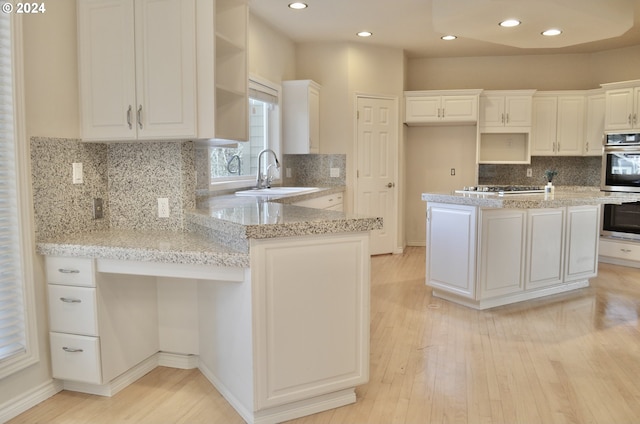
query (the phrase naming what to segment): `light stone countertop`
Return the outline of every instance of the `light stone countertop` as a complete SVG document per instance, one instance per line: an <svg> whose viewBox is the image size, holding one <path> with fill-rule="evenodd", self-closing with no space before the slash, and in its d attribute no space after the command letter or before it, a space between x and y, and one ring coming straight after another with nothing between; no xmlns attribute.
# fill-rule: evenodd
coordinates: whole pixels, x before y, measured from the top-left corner
<svg viewBox="0 0 640 424"><path fill-rule="evenodd" d="M249 240L255 239L368 231L382 228L382 218L360 216L343 212L302 207L289 204L311 198L344 191L344 187L317 190L316 192L284 196L237 196L233 194L214 197L198 209L185 212L187 232L116 230L95 231L61 236L37 242L36 246L37 252L43 255L99 258L138 261L241 267L249 267Z"/></svg>
<svg viewBox="0 0 640 424"><path fill-rule="evenodd" d="M422 200L428 202L443 203L484 207L491 208L515 208L519 209L552 208L572 206L606 204L620 204L640 201L640 193L608 192L601 191L596 188L584 187L556 187L554 194L537 193L527 194L509 194L502 196L494 194L472 193L457 193L453 192L441 193L422 193Z"/></svg>
<svg viewBox="0 0 640 424"><path fill-rule="evenodd" d="M36 248L37 253L49 256L82 257L135 261L219 266L232 267L249 267L249 255L245 252L239 252L196 233L159 231L108 230L75 234L58 237L37 243Z"/></svg>

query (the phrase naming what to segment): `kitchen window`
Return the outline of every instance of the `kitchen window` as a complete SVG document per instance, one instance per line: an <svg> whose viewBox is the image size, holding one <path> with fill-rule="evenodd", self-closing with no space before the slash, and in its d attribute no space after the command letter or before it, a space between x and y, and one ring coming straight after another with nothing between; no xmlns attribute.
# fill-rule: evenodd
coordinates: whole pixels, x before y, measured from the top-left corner
<svg viewBox="0 0 640 424"><path fill-rule="evenodd" d="M21 58L20 19L14 14L0 14L0 21L0 378L20 370L38 360L38 354L35 324L35 310L31 270L31 258L33 250L29 228L27 209L30 191L26 189L28 156L21 111L23 92L21 82L22 75Z"/></svg>
<svg viewBox="0 0 640 424"><path fill-rule="evenodd" d="M219 189L231 186L248 186L255 183L257 172L257 159L260 152L268 147L278 153L280 149L280 104L279 87L262 79L252 77L249 82L249 142L231 142L216 146L209 147L210 182L213 189Z"/></svg>

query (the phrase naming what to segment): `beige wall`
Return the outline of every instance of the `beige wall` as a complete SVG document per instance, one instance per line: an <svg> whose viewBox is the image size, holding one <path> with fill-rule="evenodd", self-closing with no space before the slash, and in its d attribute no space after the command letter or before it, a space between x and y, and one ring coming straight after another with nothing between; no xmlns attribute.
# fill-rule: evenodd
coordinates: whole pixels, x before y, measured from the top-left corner
<svg viewBox="0 0 640 424"><path fill-rule="evenodd" d="M295 45L292 41L256 16L250 14L249 20L248 59L249 75L257 76L268 80L274 83L280 84L284 80L296 79Z"/></svg>
<svg viewBox="0 0 640 424"><path fill-rule="evenodd" d="M402 122L403 85L405 72L405 59L402 50L351 43L309 43L298 45L296 51L297 79L312 79L322 86L320 98L320 146L321 153L347 154L347 177L346 210L353 210L356 167L356 134L357 124L355 119L356 95L361 94L391 97L398 99L398 123ZM398 125L398 142L401 158L404 126ZM403 231L398 231L398 247L404 244ZM402 219L404 215L401 209L399 213L399 228L404 229ZM402 184L398 184L398 194L402 194ZM399 176L403 174L400 165Z"/></svg>

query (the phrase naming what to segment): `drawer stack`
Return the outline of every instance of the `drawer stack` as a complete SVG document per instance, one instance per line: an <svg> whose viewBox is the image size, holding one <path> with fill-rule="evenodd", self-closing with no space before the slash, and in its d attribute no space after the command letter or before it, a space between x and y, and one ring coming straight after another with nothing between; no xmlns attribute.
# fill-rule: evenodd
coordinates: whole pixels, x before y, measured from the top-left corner
<svg viewBox="0 0 640 424"><path fill-rule="evenodd" d="M97 294L94 259L55 257L46 257L46 270L48 291L50 334L53 378L97 384L102 384L100 349L100 341L98 327Z"/></svg>

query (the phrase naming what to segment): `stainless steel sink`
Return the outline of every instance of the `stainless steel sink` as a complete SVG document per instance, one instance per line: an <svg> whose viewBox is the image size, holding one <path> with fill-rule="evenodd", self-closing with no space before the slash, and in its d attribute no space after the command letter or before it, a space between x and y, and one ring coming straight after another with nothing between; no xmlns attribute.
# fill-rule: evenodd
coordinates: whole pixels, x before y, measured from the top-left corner
<svg viewBox="0 0 640 424"><path fill-rule="evenodd" d="M235 192L236 195L245 196L281 196L299 194L320 190L318 187L273 187L271 188L252 189Z"/></svg>

